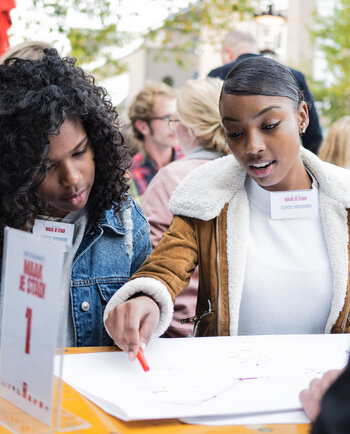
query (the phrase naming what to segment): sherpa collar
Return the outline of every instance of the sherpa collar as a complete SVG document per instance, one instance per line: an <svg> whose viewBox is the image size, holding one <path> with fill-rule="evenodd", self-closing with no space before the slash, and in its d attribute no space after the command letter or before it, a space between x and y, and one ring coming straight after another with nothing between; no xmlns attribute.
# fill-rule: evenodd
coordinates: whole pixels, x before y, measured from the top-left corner
<svg viewBox="0 0 350 434"><path fill-rule="evenodd" d="M240 190L244 189L246 174L245 170L241 167L232 155L230 155L209 162L196 169L192 172L180 183L171 197L168 207L172 214L196 218L207 221L217 217L225 204L229 202ZM345 208L350 208L350 171L322 161L311 152L302 147L300 148L302 159L305 165L315 177L319 185L319 190L334 200L343 204Z"/></svg>

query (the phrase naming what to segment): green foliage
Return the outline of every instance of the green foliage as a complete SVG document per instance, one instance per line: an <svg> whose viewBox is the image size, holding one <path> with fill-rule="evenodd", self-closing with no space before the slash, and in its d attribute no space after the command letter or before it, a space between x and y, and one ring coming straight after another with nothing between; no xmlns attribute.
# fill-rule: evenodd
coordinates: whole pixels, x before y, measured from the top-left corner
<svg viewBox="0 0 350 434"><path fill-rule="evenodd" d="M71 50L69 55L77 58L80 64L86 64L92 62L97 59L102 58L101 66L90 71L98 79L102 79L107 76L114 75L124 71L126 67L117 60L111 58L111 51L116 47L120 47L131 39L130 35L118 31L118 23L121 17L118 13L111 14L111 1L107 0L61 0L57 1L39 0L33 0L33 6L44 9L49 17L54 18L55 28L49 29L65 35L69 39L71 46ZM71 27L67 24L66 20L69 10L73 10L82 16L82 22L85 22L87 17L95 24L87 28L81 27L78 22L76 27ZM119 5L125 0L116 0Z"/></svg>
<svg viewBox="0 0 350 434"><path fill-rule="evenodd" d="M156 60L165 60L171 51L175 56L176 62L181 66L186 66L183 54L194 52L199 45L200 37L200 30L206 28L210 35L210 42L214 45L222 42L222 34L232 29L232 23L254 15L255 9L252 5L253 1L249 0L197 0L189 4L189 5L184 11L170 16L166 19L162 28L150 31L148 37L152 40L161 39L160 47L156 56ZM177 32L179 32L179 37L175 36Z"/></svg>
<svg viewBox="0 0 350 434"><path fill-rule="evenodd" d="M71 51L69 55L77 58L80 64L91 64L98 59L100 66L90 71L99 79L124 71L124 66L111 56L113 48L122 46L133 39L133 33L123 33L118 30L118 26L121 16L112 10L121 10L122 5L133 0L32 0L34 8L43 9L52 19L55 24L49 31L61 33L68 37L71 45ZM232 28L232 22L254 14L253 0L193 0L186 9L179 13L173 0L154 0L158 4L162 1L169 11L169 15L161 29L149 30L148 37L152 40L160 41L160 48L156 56L158 59L165 60L170 57L176 60L178 65L186 68L186 58L184 54L193 53L199 44L200 36L200 30L204 27L211 32L211 38L213 45L221 40L223 31L227 31ZM82 20L72 27L67 24L67 17L70 9L82 15ZM82 27L80 22L85 22L88 17L93 25Z"/></svg>
<svg viewBox="0 0 350 434"><path fill-rule="evenodd" d="M50 10L49 14L54 15L60 20L65 17L66 17L69 9L73 9L85 15L90 17L94 17L98 16L103 24L105 20L109 15L111 2L108 0L61 0L57 1L37 0L33 0L33 6L40 6L45 8L49 11Z"/></svg>
<svg viewBox="0 0 350 434"><path fill-rule="evenodd" d="M253 16L255 12L255 8L252 6L252 2L249 0L202 0L198 5L200 12L200 25L208 26L214 29L221 28L219 29L230 30L232 27L232 18L235 16L241 20L250 16Z"/></svg>
<svg viewBox="0 0 350 434"><path fill-rule="evenodd" d="M315 19L318 29L312 32L313 41L321 50L324 53L327 64L327 69L332 79L327 83L318 81L313 83L312 90L315 100L322 102L321 109L322 115L328 118L330 123L337 119L350 113L350 0L339 0L337 5L334 9L332 14L323 19L315 12Z"/></svg>

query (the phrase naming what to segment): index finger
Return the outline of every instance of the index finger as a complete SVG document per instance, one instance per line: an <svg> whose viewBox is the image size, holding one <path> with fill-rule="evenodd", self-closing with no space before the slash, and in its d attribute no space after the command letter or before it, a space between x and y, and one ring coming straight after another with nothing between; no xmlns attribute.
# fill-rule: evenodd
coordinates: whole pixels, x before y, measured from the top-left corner
<svg viewBox="0 0 350 434"><path fill-rule="evenodd" d="M137 348L139 344L139 329L140 319L133 315L133 309L129 301L116 306L113 310L110 311L106 320L106 326L109 333L118 347L126 352Z"/></svg>

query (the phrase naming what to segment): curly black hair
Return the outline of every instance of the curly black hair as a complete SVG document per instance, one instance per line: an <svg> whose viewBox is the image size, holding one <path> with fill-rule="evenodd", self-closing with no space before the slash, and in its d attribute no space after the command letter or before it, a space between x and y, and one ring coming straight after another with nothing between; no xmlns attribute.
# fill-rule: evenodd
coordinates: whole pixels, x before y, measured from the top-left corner
<svg viewBox="0 0 350 434"><path fill-rule="evenodd" d="M3 241L3 230L6 225L17 228L31 227L36 217L44 212L46 204L37 187L46 175L46 159L49 149L49 134L57 132L66 119L80 119L89 138L95 157L95 179L87 205L90 220L96 221L103 216L105 210L114 208L117 212L125 198L128 187L126 172L131 162L130 152L124 141L119 129L118 113L109 98L105 89L96 85L93 77L85 74L83 70L76 66L76 59L67 57L61 58L55 49L45 49L42 60L8 59L0 68L0 246Z"/></svg>

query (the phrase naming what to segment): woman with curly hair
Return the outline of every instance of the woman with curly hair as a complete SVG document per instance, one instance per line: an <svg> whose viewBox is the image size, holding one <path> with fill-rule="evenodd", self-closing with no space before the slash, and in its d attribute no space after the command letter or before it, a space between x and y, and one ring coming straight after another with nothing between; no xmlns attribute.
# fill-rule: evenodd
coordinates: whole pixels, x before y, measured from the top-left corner
<svg viewBox="0 0 350 434"><path fill-rule="evenodd" d="M67 346L86 346L109 345L113 342L104 329L102 317L105 305L122 284L138 269L151 250L148 224L140 208L127 194L127 179L126 172L130 163L129 153L118 127L118 114L104 89L95 85L93 77L85 75L84 71L75 65L75 59L60 57L55 49L45 49L43 59L29 60L15 58L7 59L0 68L0 241L2 246L4 227L8 226L31 231L37 218L74 223L74 234L67 261L67 274L71 269L70 290L70 313L68 321Z"/></svg>

